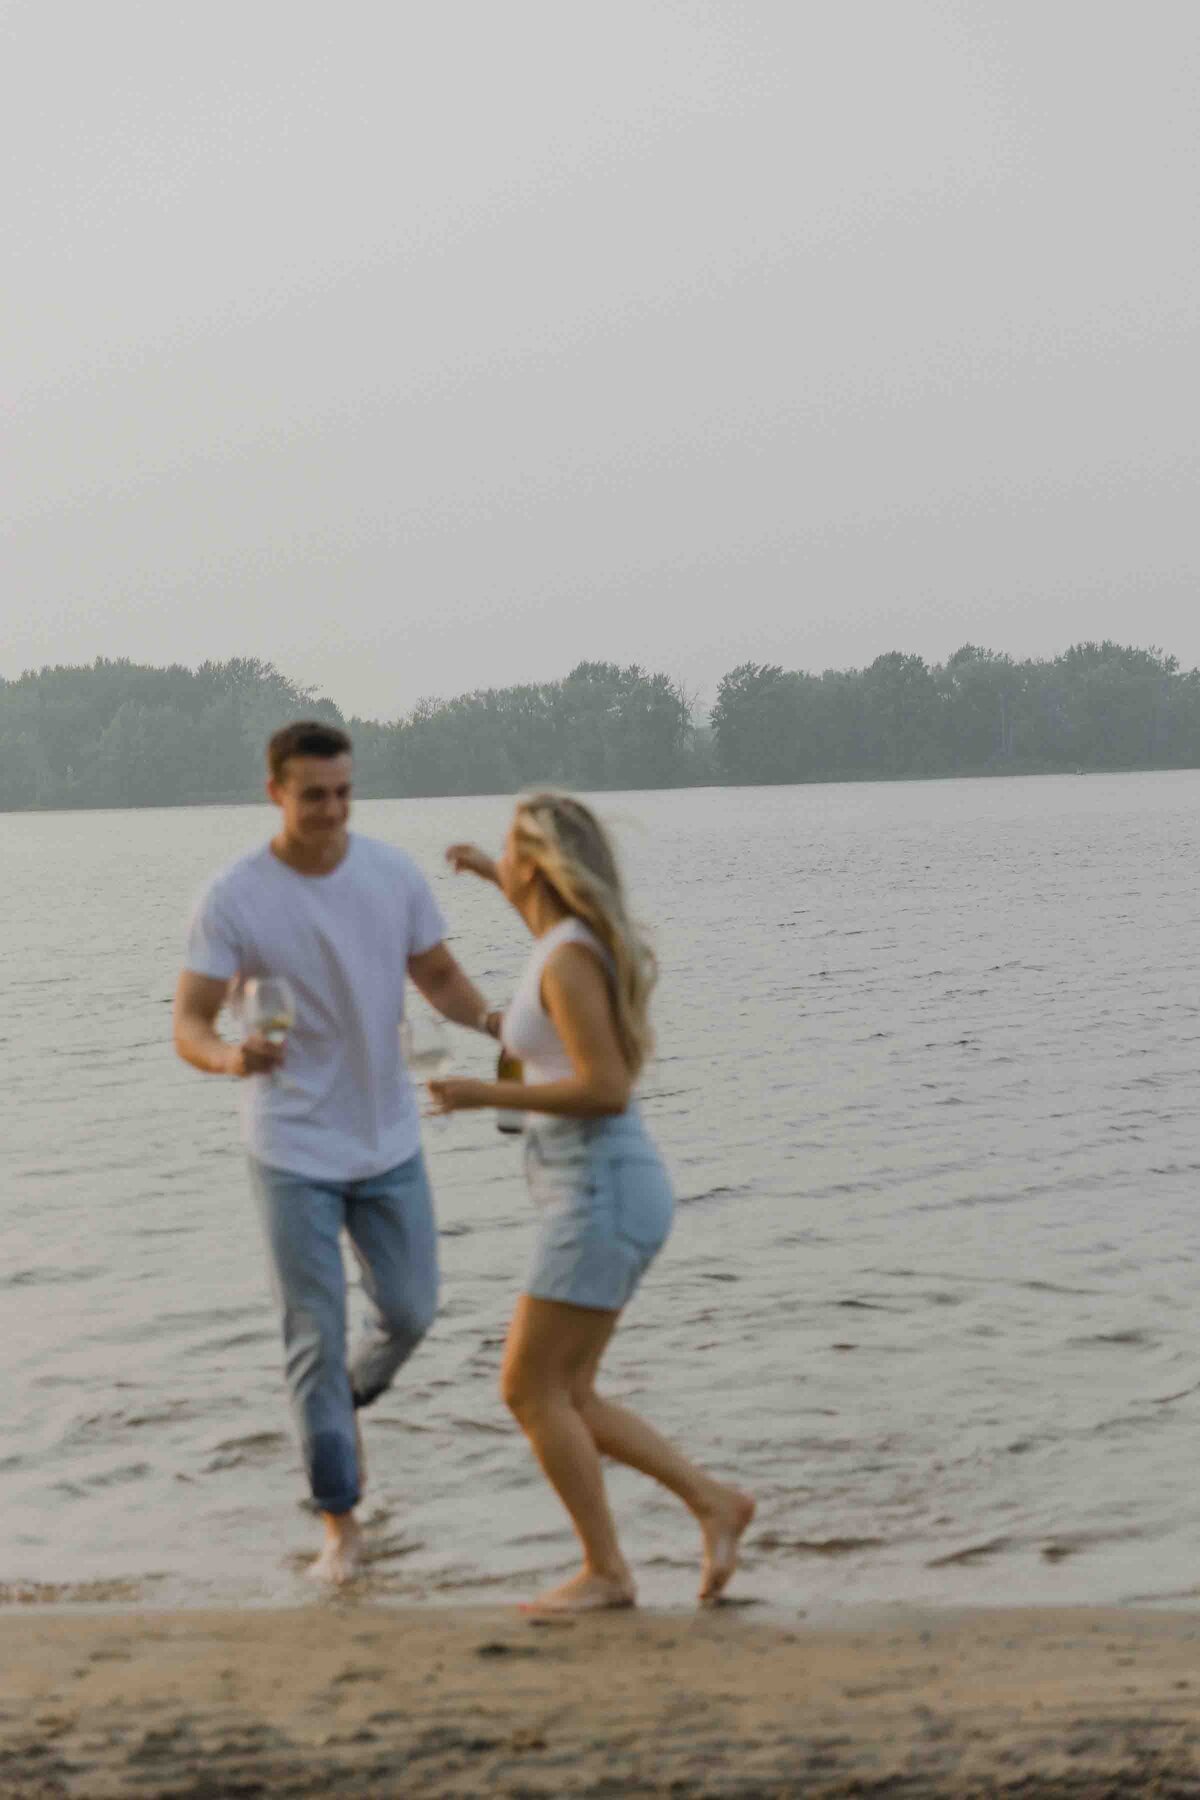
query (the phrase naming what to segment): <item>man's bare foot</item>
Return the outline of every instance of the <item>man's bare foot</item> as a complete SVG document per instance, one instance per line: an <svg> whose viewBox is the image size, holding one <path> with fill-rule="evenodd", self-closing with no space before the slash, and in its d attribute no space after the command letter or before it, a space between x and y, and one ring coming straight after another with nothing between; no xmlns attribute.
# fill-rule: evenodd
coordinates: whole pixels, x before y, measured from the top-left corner
<svg viewBox="0 0 1200 1800"><path fill-rule="evenodd" d="M724 1501L699 1517L704 1543L704 1552L699 1600L712 1601L720 1596L736 1569L740 1540L755 1515L756 1503L751 1497L735 1489L726 1489Z"/></svg>
<svg viewBox="0 0 1200 1800"><path fill-rule="evenodd" d="M352 1513L338 1515L324 1514L326 1541L320 1554L307 1571L309 1579L328 1585L341 1586L352 1580L359 1571L362 1554L362 1531Z"/></svg>
<svg viewBox="0 0 1200 1800"><path fill-rule="evenodd" d="M636 1592L630 1576L610 1577L583 1570L577 1576L521 1605L519 1611L530 1616L553 1615L633 1607L636 1603Z"/></svg>

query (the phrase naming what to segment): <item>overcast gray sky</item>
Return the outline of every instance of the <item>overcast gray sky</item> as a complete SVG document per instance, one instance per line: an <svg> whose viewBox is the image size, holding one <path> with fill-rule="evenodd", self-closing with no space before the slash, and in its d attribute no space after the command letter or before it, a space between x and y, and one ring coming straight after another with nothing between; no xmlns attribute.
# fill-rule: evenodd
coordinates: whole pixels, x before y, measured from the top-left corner
<svg viewBox="0 0 1200 1800"><path fill-rule="evenodd" d="M1052 654L1084 636L1159 644L1200 663L1197 497L1200 372L1200 5L1187 0L428 0L6 0L0 14L6 464L0 673L103 653L159 662L257 654L332 694L348 712L393 717L420 696L561 674L583 656L664 667L711 700L721 673L747 658L812 669L862 663L893 647L939 659L967 640L1020 654Z"/></svg>

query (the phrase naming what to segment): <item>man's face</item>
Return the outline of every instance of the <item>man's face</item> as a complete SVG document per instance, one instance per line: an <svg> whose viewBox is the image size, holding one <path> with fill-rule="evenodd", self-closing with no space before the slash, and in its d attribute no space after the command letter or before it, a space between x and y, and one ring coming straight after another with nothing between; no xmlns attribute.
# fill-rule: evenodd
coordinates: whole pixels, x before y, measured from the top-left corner
<svg viewBox="0 0 1200 1800"><path fill-rule="evenodd" d="M280 779L268 781L268 794L281 811L284 831L287 837L318 846L337 838L345 829L349 818L352 788L352 758L348 753L334 757L292 756L287 759Z"/></svg>

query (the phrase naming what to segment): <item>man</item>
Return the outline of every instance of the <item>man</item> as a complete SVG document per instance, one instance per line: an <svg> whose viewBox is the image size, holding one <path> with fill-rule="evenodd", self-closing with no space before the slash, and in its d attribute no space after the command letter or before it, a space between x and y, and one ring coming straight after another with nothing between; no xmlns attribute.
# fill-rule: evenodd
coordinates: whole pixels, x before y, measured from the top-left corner
<svg viewBox="0 0 1200 1800"><path fill-rule="evenodd" d="M437 1298L436 1231L420 1143L417 1102L402 1063L399 1038L407 974L431 1005L450 1021L496 1034L498 1021L444 944L445 924L427 882L404 851L348 831L352 783L351 741L345 732L325 724L299 721L274 734L268 747L268 795L280 811L279 831L267 845L234 863L211 883L194 912L175 1002L174 1040L179 1056L203 1072L242 1079L244 1133L281 1311L287 1374L311 1495L325 1525L326 1544L310 1572L337 1584L354 1574L362 1543L355 1515L362 1479L355 1411L383 1393L433 1321ZM219 1036L215 1023L232 984L258 976L284 977L295 994L295 1021L282 1046L254 1033L235 1045ZM345 1281L339 1245L343 1226L356 1254L370 1308L366 1333L347 1366Z"/></svg>

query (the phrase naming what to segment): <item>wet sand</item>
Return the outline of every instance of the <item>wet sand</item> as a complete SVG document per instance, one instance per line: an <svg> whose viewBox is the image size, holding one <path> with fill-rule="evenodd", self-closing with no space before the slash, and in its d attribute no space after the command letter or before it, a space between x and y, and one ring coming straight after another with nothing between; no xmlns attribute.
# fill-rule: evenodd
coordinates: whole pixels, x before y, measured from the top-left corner
<svg viewBox="0 0 1200 1800"><path fill-rule="evenodd" d="M702 1613L609 1615L538 1627L497 1609L399 1610L340 1600L293 1610L185 1613L17 1608L0 1614L0 1794L16 1797L176 1796L204 1800L246 1795L463 1796L801 1796L870 1795L1172 1796L1200 1794L1200 1615L1093 1609L925 1613L898 1608L848 1615L835 1626L763 1624L735 1605Z"/></svg>

